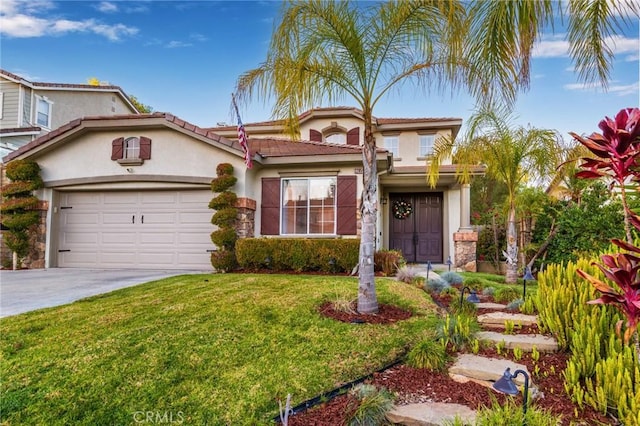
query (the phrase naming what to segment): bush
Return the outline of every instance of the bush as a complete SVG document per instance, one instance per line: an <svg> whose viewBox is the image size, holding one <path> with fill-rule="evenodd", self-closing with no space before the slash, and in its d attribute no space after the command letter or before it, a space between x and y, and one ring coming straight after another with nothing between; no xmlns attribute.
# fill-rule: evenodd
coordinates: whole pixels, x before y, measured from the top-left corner
<svg viewBox="0 0 640 426"><path fill-rule="evenodd" d="M482 294L485 296L492 296L494 295L496 290L495 287L486 287L482 289Z"/></svg>
<svg viewBox="0 0 640 426"><path fill-rule="evenodd" d="M446 350L440 341L432 340L423 340L412 348L407 355L407 364L412 367L416 368L427 369L433 371L442 371L447 364L448 358Z"/></svg>
<svg viewBox="0 0 640 426"><path fill-rule="evenodd" d="M317 271L329 273L338 273L351 272L358 263L360 240L356 239L315 239L293 238L249 238L237 240L235 249L239 266L246 270L259 270L267 267L275 271Z"/></svg>
<svg viewBox="0 0 640 426"><path fill-rule="evenodd" d="M446 281L451 285L458 285L463 283L463 277L459 274L453 271L449 271L439 274L442 279Z"/></svg>
<svg viewBox="0 0 640 426"><path fill-rule="evenodd" d="M386 276L394 276L400 267L406 264L401 252L397 250L379 250L374 255L374 270L378 272L382 272Z"/></svg>
<svg viewBox="0 0 640 426"><path fill-rule="evenodd" d="M504 286L497 289L493 295L494 299L497 303L508 303L519 298L521 295L519 291L510 287Z"/></svg>
<svg viewBox="0 0 640 426"><path fill-rule="evenodd" d="M404 265L397 270L396 279L402 282L407 283L413 283L418 277L416 268L410 266Z"/></svg>
<svg viewBox="0 0 640 426"><path fill-rule="evenodd" d="M348 415L347 422L348 426L374 426L384 424L386 417L386 413L392 409L394 400L393 395L383 387L379 389L372 385L366 384L361 384L354 388L352 392L359 402L357 407Z"/></svg>
<svg viewBox="0 0 640 426"><path fill-rule="evenodd" d="M431 277L425 284L425 291L434 293L438 294L442 292L446 287L449 287L449 284L440 277Z"/></svg>
<svg viewBox="0 0 640 426"><path fill-rule="evenodd" d="M237 202L237 196L235 193L228 191L224 191L210 201L208 206L210 209L219 210L231 206L235 206Z"/></svg>
<svg viewBox="0 0 640 426"><path fill-rule="evenodd" d="M217 251L211 255L211 262L213 267L218 271L229 271L235 269L237 265L235 254L235 244L237 240L237 234L235 225L237 217L237 209L235 205L237 201L237 195L229 190L238 181L233 174L233 167L227 163L220 163L217 167L217 177L211 181L211 189L219 194L210 201L209 207L216 210L211 219L211 223L218 226L218 230L211 232L211 240L217 247Z"/></svg>

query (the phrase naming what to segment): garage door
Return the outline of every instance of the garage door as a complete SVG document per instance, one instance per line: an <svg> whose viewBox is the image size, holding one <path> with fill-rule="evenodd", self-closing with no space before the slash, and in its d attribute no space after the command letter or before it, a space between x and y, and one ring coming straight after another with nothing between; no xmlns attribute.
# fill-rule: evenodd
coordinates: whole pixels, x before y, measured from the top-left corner
<svg viewBox="0 0 640 426"><path fill-rule="evenodd" d="M208 190L185 191L78 192L72 193L61 193L59 209L58 267L69 267L192 269L212 269L210 261L210 250L214 248L209 235L215 228L210 222L213 211L207 207L214 194Z"/></svg>

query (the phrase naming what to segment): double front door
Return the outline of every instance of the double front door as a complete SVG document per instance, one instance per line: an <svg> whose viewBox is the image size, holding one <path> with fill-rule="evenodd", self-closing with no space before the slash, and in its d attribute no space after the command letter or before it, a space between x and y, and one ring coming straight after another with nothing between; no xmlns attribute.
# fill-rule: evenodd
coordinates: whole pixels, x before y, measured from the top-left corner
<svg viewBox="0 0 640 426"><path fill-rule="evenodd" d="M389 211L390 223L390 229L389 248L401 251L407 262L422 263L429 261L433 263L443 263L443 198L442 193L398 193L390 195Z"/></svg>

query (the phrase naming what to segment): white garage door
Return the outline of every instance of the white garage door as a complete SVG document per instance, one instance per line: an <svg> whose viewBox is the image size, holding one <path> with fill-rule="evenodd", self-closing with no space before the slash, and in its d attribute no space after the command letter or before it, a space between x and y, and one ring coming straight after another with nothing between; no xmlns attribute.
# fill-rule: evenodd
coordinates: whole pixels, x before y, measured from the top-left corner
<svg viewBox="0 0 640 426"><path fill-rule="evenodd" d="M58 254L58 267L68 267L193 269L212 270L209 250L214 248L209 235L215 228L210 222L213 211L207 207L214 194L208 190L185 191L77 192L60 194Z"/></svg>

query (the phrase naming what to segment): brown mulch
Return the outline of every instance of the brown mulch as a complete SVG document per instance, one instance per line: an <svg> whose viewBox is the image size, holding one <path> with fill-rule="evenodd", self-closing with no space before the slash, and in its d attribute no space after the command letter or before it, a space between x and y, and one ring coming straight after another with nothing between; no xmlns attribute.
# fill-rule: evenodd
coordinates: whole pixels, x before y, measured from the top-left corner
<svg viewBox="0 0 640 426"><path fill-rule="evenodd" d="M416 369L402 364L374 374L368 382L378 386L383 386L395 393L397 397L396 404L402 404L431 401L463 404L473 409L490 406L494 400L502 404L509 397L472 382L461 384L451 379L446 372L435 372L422 369ZM569 355L565 353L542 353L537 361L532 360L531 354L525 353L520 360L514 359L512 351L507 351L498 356L495 348L484 348L478 354L489 357L511 359L516 363L524 364L532 374L531 381L544 396L530 403L555 415L562 415L562 425L619 425L616 420L602 415L589 407L579 411L564 390L562 372L565 368ZM329 426L344 425L346 415L354 410L357 402L353 395L343 394L320 405L298 413L289 418L289 426ZM323 315L344 322L364 321L370 323L385 324L407 319L411 314L396 307L388 305L380 305L380 312L374 315L351 314L334 310L329 302L319 309ZM513 330L516 333L540 333L536 325ZM522 404L522 396L515 396L517 404Z"/></svg>
<svg viewBox="0 0 640 426"><path fill-rule="evenodd" d="M319 311L322 315L342 322L351 323L387 324L410 318L412 313L392 305L383 304L379 304L378 314L361 314L357 312L355 303L351 304L350 312L334 309L333 303L326 302L320 306Z"/></svg>

